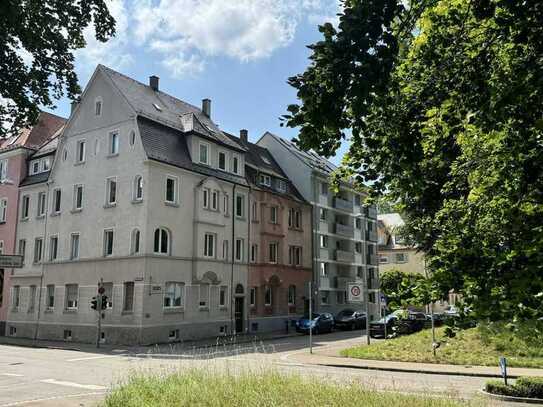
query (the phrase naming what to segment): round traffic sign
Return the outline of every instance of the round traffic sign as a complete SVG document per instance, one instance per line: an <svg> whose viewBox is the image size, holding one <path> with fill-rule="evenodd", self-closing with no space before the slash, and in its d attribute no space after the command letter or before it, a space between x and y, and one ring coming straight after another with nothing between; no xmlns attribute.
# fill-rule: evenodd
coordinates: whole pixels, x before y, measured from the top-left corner
<svg viewBox="0 0 543 407"><path fill-rule="evenodd" d="M351 293L354 297L358 297L359 296L361 291L359 287L360 286L352 286L351 289Z"/></svg>
<svg viewBox="0 0 543 407"><path fill-rule="evenodd" d="M105 293L105 289L102 285L101 287L99 287L98 292L99 294L103 294Z"/></svg>

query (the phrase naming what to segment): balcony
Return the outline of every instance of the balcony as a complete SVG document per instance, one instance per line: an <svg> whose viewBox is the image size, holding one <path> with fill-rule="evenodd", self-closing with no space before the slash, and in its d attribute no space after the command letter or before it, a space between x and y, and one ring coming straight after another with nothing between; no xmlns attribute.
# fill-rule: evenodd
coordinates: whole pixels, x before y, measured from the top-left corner
<svg viewBox="0 0 543 407"><path fill-rule="evenodd" d="M376 279L369 279L368 277L367 282L367 289L378 289L379 287L379 285Z"/></svg>
<svg viewBox="0 0 543 407"><path fill-rule="evenodd" d="M354 253L349 251L337 250L335 252L335 260L339 262L348 263L354 263Z"/></svg>
<svg viewBox="0 0 543 407"><path fill-rule="evenodd" d="M335 232L336 234L348 237L352 237L353 235L354 230L353 227L345 225L338 223L336 223L335 226Z"/></svg>
<svg viewBox="0 0 543 407"><path fill-rule="evenodd" d="M351 212L353 209L353 202L348 200L343 199L338 197L334 197L334 207L338 209Z"/></svg>
<svg viewBox="0 0 543 407"><path fill-rule="evenodd" d="M330 278L328 277L323 277L321 276L319 280L319 289L322 290L329 290L330 288Z"/></svg>
<svg viewBox="0 0 543 407"><path fill-rule="evenodd" d="M367 264L372 265L378 265L377 258L378 257L374 254L367 253L366 256L366 258Z"/></svg>
<svg viewBox="0 0 543 407"><path fill-rule="evenodd" d="M377 232L375 231L366 230L365 236L365 240L371 242L377 242L378 239Z"/></svg>

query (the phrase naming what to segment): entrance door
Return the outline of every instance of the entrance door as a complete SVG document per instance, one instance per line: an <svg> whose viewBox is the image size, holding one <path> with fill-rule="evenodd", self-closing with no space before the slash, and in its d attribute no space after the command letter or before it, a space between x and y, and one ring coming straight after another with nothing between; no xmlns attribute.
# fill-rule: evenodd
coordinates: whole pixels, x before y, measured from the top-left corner
<svg viewBox="0 0 543 407"><path fill-rule="evenodd" d="M243 315L244 301L244 297L236 297L235 300L235 329L236 333L242 333L243 331Z"/></svg>

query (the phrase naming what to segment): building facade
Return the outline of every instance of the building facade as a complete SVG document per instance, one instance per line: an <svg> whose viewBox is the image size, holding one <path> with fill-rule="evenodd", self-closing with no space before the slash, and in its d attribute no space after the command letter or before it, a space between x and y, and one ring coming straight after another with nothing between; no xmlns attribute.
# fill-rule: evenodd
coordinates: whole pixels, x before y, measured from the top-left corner
<svg viewBox="0 0 543 407"><path fill-rule="evenodd" d="M49 113L41 112L38 117L37 123L31 128L22 129L17 135L0 141L0 254L16 255L16 232L19 207L19 185L28 173L33 174L48 170L51 164L50 159L45 157L31 161L29 166L27 159L49 140L58 137L65 123L65 119ZM7 315L10 302L9 295L11 291L10 278L13 269L0 269L0 335L4 334ZM22 209L27 210L25 205Z"/></svg>
<svg viewBox="0 0 543 407"><path fill-rule="evenodd" d="M345 308L356 308L362 310L368 308L370 320L378 318L380 314L379 293L379 281L377 257L377 226L376 211L373 206L364 205L365 196L347 183L341 183L338 194L333 192L329 184L329 177L336 168L329 162L316 154L302 151L293 143L270 133L265 133L257 144L268 149L285 173L292 181L302 196L312 207L312 217L313 276L315 307L317 311L336 313ZM363 284L365 303L349 303L348 288L350 283Z"/></svg>

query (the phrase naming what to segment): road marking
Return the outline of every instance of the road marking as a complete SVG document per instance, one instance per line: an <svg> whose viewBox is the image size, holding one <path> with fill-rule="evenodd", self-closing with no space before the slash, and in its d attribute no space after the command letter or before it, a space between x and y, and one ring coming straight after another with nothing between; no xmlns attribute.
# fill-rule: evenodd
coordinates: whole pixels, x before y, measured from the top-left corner
<svg viewBox="0 0 543 407"><path fill-rule="evenodd" d="M50 384L54 384L63 386L80 388L90 390L104 390L107 388L103 386L93 385L88 385L71 382L64 381L60 381L53 379L43 379L45 380L40 380L40 382Z"/></svg>
<svg viewBox="0 0 543 407"><path fill-rule="evenodd" d="M93 360L109 358L116 358L121 356L123 355L101 355L99 356L94 356L77 358L69 359L65 360L68 362L84 361L89 360Z"/></svg>
<svg viewBox="0 0 543 407"><path fill-rule="evenodd" d="M9 373L2 373L0 374L4 376L17 377L22 377L25 376L21 374Z"/></svg>
<svg viewBox="0 0 543 407"><path fill-rule="evenodd" d="M74 394L58 396L54 396L45 398L25 400L12 402L5 404L0 405L0 407L10 407L28 404L31 403L38 403L47 401L74 398L78 398L92 396L102 396L106 393L102 392L94 392L90 393L86 393Z"/></svg>

